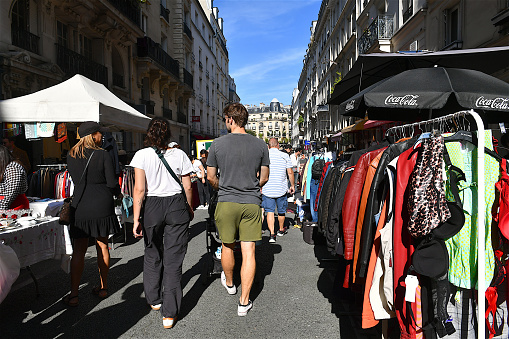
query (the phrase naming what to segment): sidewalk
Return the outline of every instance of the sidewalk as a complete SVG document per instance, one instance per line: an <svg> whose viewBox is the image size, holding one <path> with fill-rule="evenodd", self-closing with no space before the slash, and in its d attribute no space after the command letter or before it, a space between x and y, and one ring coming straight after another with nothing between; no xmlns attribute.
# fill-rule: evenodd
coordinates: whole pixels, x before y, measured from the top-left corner
<svg viewBox="0 0 509 339"><path fill-rule="evenodd" d="M277 244L268 244L268 232L264 233L262 244L257 247L257 274L251 294L254 306L246 318L236 316L238 295L229 297L217 278L204 285L200 278L206 253L205 224L206 211L198 210L190 231L191 239L184 264L183 275L184 294L181 316L174 329L166 330L162 329L162 319L159 313L151 310L144 298L142 281L143 251L143 242L129 239L127 244L117 243L111 252L109 298L102 300L90 294L98 279L94 246L89 247L80 293L80 305L76 308L65 308L60 300L68 291L70 279L59 267L59 262L49 261L32 267L39 280L41 297L35 298L35 288L25 269L9 295L0 306L0 324L2 338L53 338L57 337L90 338L157 338L164 337L189 338L336 338L340 336L339 319L331 310L332 291L337 262L324 260L320 263L317 258L328 257L325 248L311 246L303 242L301 230L290 228L288 234L283 237L277 237ZM240 284L239 272L236 272L235 284Z"/></svg>

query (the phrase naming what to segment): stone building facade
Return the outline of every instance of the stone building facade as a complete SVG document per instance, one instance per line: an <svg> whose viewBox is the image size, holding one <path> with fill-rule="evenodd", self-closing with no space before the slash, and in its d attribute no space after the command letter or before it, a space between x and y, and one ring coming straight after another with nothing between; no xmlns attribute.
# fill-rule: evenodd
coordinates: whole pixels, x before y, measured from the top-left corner
<svg viewBox="0 0 509 339"><path fill-rule="evenodd" d="M303 67L293 97L292 109L293 119L293 132L292 141L294 145L302 144L304 140L326 142L328 137L354 122L352 118L340 116L337 105L327 105L335 85L349 72L359 55L365 53L426 50L434 51L504 46L509 44L509 2L505 0L471 1L463 0L334 0L323 0L316 20L311 23L311 31L310 42L303 60ZM509 82L509 71L501 70L492 75Z"/></svg>
<svg viewBox="0 0 509 339"><path fill-rule="evenodd" d="M218 82L210 92L210 108L203 113L205 117L198 130L209 132L210 136L217 136L222 122L217 116L228 97L228 63L226 41L222 33L222 19L217 16L218 11L211 0L161 0L149 2L141 2L137 0L9 0L0 2L0 99L6 99L32 93L63 81L79 73L104 85L121 99L149 117L164 116L171 120L173 140L180 144L185 151L190 151L192 115L204 105L199 99L203 94L199 81L202 75L198 60L194 56L202 44L203 37L212 37L204 42L210 46L211 63L217 64L216 72L221 74L223 82ZM142 134L119 130L122 135L122 149L132 151L142 147ZM198 35L197 27L203 28Z"/></svg>
<svg viewBox="0 0 509 339"><path fill-rule="evenodd" d="M274 98L268 106L262 103L258 106L254 105L245 105L249 113L249 117L246 129L254 132L257 137L265 141L272 137L277 138L281 144L289 143L291 136L290 112L291 106L289 105L285 106L275 98Z"/></svg>

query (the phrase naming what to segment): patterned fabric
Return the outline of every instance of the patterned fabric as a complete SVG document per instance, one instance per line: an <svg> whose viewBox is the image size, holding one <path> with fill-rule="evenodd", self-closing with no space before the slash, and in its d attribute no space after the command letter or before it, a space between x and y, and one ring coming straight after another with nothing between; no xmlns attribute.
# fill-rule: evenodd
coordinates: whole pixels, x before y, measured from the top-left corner
<svg viewBox="0 0 509 339"><path fill-rule="evenodd" d="M41 123L37 123L37 133L39 137L53 137L54 135L54 131L55 123L47 123L39 122Z"/></svg>
<svg viewBox="0 0 509 339"><path fill-rule="evenodd" d="M443 174L442 167L444 144L443 137L437 137L422 140L422 149L417 158L415 167L410 178L410 191L408 199L408 211L410 216L408 226L409 231L412 236L417 238L428 234L440 224L444 222L451 217L445 197L444 185L442 175Z"/></svg>
<svg viewBox="0 0 509 339"><path fill-rule="evenodd" d="M35 123L25 123L24 128L25 126L25 137L28 139L35 139L39 137L37 133L37 124Z"/></svg>
<svg viewBox="0 0 509 339"><path fill-rule="evenodd" d="M477 148L471 144L458 141L446 142L446 147L453 165L458 167L464 172L466 179L458 184L466 222L460 232L445 242L449 253L449 281L456 286L468 289L477 288L477 261L478 245L477 236L478 232L477 187ZM484 175L485 185L485 213L484 217L485 225L485 286L489 286L492 280L495 265L493 248L491 241L491 230L492 218L491 211L495 198L495 185L500 176L499 163L489 155L485 155L484 160L485 171ZM493 151L491 130L485 130L485 146ZM453 200L449 187L446 187L447 198Z"/></svg>
<svg viewBox="0 0 509 339"><path fill-rule="evenodd" d="M4 197L0 202L0 210L5 210L10 208L11 203L15 200L17 196L24 193L27 189L27 182L26 173L23 167L17 162L13 161L7 165L4 174L4 180L0 184L0 196Z"/></svg>

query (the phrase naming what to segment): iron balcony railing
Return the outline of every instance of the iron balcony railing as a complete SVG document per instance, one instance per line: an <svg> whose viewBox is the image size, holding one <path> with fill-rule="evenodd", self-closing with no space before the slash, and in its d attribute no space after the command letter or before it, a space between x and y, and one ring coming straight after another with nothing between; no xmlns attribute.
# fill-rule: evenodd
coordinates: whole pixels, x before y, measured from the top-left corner
<svg viewBox="0 0 509 339"><path fill-rule="evenodd" d="M137 43L138 57L148 57L157 62L164 69L172 74L179 79L179 61L175 60L162 49L160 45L148 37L137 38Z"/></svg>
<svg viewBox="0 0 509 339"><path fill-rule="evenodd" d="M168 108L162 107L162 109L163 117L168 118L166 119L172 120L172 110Z"/></svg>
<svg viewBox="0 0 509 339"><path fill-rule="evenodd" d="M139 27L140 27L140 2L137 0L108 0L111 4L125 16L129 19Z"/></svg>
<svg viewBox="0 0 509 339"><path fill-rule="evenodd" d="M199 61L199 69L202 70L203 70L203 65L201 61Z"/></svg>
<svg viewBox="0 0 509 339"><path fill-rule="evenodd" d="M359 53L362 54L366 53L378 40L383 39L391 39L394 32L394 15L381 15L376 17L359 39Z"/></svg>
<svg viewBox="0 0 509 339"><path fill-rule="evenodd" d="M201 94L200 93L198 97L200 102L203 102L203 95Z"/></svg>
<svg viewBox="0 0 509 339"><path fill-rule="evenodd" d="M184 124L187 124L187 117L185 113L181 112L177 112L177 122Z"/></svg>
<svg viewBox="0 0 509 339"><path fill-rule="evenodd" d="M188 71L184 68L183 67L184 79L184 83L188 85L192 88L194 88L193 85L193 75Z"/></svg>
<svg viewBox="0 0 509 339"><path fill-rule="evenodd" d="M405 23L413 14L413 7L411 6L409 6L407 10L403 12L403 23Z"/></svg>
<svg viewBox="0 0 509 339"><path fill-rule="evenodd" d="M124 79L123 75L117 74L118 73L113 73L112 76L113 85L121 88L125 88L124 83Z"/></svg>
<svg viewBox="0 0 509 339"><path fill-rule="evenodd" d="M11 36L13 45L24 49L34 53L39 54L39 42L40 38L36 35L33 34L28 31L21 29L17 27L11 26Z"/></svg>
<svg viewBox="0 0 509 339"><path fill-rule="evenodd" d="M206 72L206 77L209 78L210 76L210 74L208 70L206 70L205 74Z"/></svg>
<svg viewBox="0 0 509 339"><path fill-rule="evenodd" d="M191 39L193 39L192 35L192 31L191 30L187 24L186 22L183 22L184 33Z"/></svg>
<svg viewBox="0 0 509 339"><path fill-rule="evenodd" d="M57 52L57 64L67 75L72 76L80 74L90 79L103 84L107 87L108 86L107 67L95 62L90 59L67 48L55 43Z"/></svg>
<svg viewBox="0 0 509 339"><path fill-rule="evenodd" d="M166 8L161 4L160 5L160 16L163 17L169 24L169 18L170 10Z"/></svg>

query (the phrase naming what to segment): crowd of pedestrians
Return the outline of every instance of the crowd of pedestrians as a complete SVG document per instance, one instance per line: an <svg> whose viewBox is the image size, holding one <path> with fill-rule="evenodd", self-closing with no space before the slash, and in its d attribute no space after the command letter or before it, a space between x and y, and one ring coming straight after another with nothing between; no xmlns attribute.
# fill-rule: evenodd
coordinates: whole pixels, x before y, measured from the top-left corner
<svg viewBox="0 0 509 339"><path fill-rule="evenodd" d="M237 310L238 316L246 316L253 305L250 294L256 270L255 246L262 238L262 224L265 212L270 235L269 242L276 243L276 235L286 235L285 216L288 206L288 196L294 194L298 170L299 148L292 154L292 148L286 144L281 152L277 138L271 138L268 144L246 132L245 127L248 120L248 112L242 104L234 103L224 109L224 121L229 133L214 140L208 150L201 150L198 158L188 156L175 142L171 142L170 121L161 117L152 118L148 128L144 148L135 153L130 164L134 169L133 210L133 236L144 240L143 282L146 301L151 308L162 313L163 328L173 328L178 318L182 301L182 265L187 251L189 226L194 216L192 205L192 183L196 182L200 204L197 209L208 209L213 192L217 197L214 219L221 243L221 283L229 295L238 294L233 279L235 262L234 251L236 246L240 247L242 257L240 292ZM71 290L62 300L69 307L79 306L79 286L84 267L84 258L90 237L96 240L99 282L92 292L102 299L108 296L108 276L109 264L108 235L119 231L119 225L114 212L114 198L121 196L111 159L101 147L103 129L97 123L85 122L79 128L80 140L68 154L69 173L76 184L74 199L75 217L70 226L74 252L71 263Z"/></svg>

